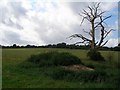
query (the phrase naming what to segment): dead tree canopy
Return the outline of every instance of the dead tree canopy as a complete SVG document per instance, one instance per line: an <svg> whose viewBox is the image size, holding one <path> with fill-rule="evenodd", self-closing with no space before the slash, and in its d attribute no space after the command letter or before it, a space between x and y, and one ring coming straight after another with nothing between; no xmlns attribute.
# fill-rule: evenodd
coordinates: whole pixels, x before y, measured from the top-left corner
<svg viewBox="0 0 120 90"><path fill-rule="evenodd" d="M109 40L104 41L107 36L109 35L112 30L113 29L107 30L106 31L105 24L106 24L105 22L109 17L110 19L111 15L109 16L104 16L104 13L107 11L102 11L100 8L100 3L94 3L92 6L88 6L87 9L89 10L84 10L83 8L82 12L78 15L82 16L81 26L85 19L86 20L89 22L90 22L90 28L89 32L88 30L83 30L85 34L86 33L91 37L89 38L88 38L85 36L81 34L75 34L70 36L71 40L73 38L79 38L83 41L79 42L78 42L75 44L82 43L88 43L91 47L93 49L97 47L103 47L108 41ZM99 30L100 32L100 37L99 41L97 41L95 36L96 30Z"/></svg>

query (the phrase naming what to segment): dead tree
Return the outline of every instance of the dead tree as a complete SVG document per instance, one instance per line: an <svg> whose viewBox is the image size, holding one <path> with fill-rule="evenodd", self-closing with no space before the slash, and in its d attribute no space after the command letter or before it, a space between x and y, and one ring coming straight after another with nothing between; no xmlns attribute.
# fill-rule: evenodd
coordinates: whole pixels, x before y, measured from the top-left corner
<svg viewBox="0 0 120 90"><path fill-rule="evenodd" d="M83 41L82 42L78 42L75 44L82 43L89 43L89 45L90 45L92 49L94 49L98 47L103 47L108 41L109 40L105 41L104 42L105 38L109 35L108 34L114 29L106 30L105 25L106 24L105 21L106 20L111 17L111 15L109 16L104 16L105 11L102 11L100 8L100 3L96 3L96 5L94 2L93 6L88 6L87 9L88 7L88 11L83 9L83 11L78 15L82 16L81 26L85 19L86 20L89 22L90 22L90 24L91 26L89 31L84 30L82 30L90 36L90 38L88 38L81 34L75 34L70 36L69 38L79 38ZM100 30L100 39L101 40L97 41L95 36L96 30Z"/></svg>

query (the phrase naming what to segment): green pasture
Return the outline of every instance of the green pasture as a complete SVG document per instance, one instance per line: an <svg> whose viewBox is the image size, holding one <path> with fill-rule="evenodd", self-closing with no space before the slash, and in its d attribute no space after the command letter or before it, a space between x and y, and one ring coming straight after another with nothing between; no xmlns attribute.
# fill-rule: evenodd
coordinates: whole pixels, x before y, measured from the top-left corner
<svg viewBox="0 0 120 90"><path fill-rule="evenodd" d="M115 80L120 79L118 72L120 65L120 63L118 57L120 53L120 52L112 51L100 51L101 53L104 57L106 61L104 62L100 62L89 60L87 56L86 55L88 51L87 50L71 49L66 49L48 48L22 48L12 49L8 48L10 49L2 49L2 88L115 88L118 86L116 82L112 82L113 78ZM43 73L46 71L49 71L53 68L37 67L33 67L25 68L20 65L25 63L24 62L31 56L29 55L37 54L45 52L49 52L48 51L49 51L68 52L80 58L81 61L87 66L93 66L98 69L103 70L109 74L111 74L111 78L108 78L112 81L110 82L92 83L73 82L69 82L64 80L55 80L50 77L44 75Z"/></svg>

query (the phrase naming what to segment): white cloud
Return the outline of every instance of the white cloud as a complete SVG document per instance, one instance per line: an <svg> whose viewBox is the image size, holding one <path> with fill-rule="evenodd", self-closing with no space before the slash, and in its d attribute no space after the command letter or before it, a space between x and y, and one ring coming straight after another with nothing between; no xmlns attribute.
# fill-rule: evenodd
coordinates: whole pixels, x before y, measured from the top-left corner
<svg viewBox="0 0 120 90"><path fill-rule="evenodd" d="M113 46L118 46L118 39L110 39L106 45L104 46L115 47Z"/></svg>
<svg viewBox="0 0 120 90"><path fill-rule="evenodd" d="M117 4L118 6L118 2L102 2L104 3L100 3L102 4L101 7L102 10L109 11L116 7L118 7Z"/></svg>
<svg viewBox="0 0 120 90"><path fill-rule="evenodd" d="M19 2L6 2L2 5L3 4L0 4L0 8L2 11L2 15L0 15L1 20L0 23L1 24L0 27L2 35L2 40L0 40L0 44L3 44L8 45L14 43L21 44L34 44L38 45L47 44L52 43L50 44L62 42L70 43L74 43L75 41L76 40L71 41L65 38L75 33L82 33L81 30L82 29L88 30L89 28L89 27L88 23L85 22L82 27L79 27L80 21L81 21L81 17L78 14L80 8L80 10L85 7L88 3L75 3L51 2L47 2L41 1L43 2L37 1L23 0ZM104 8L108 10L114 8L114 6L115 5L106 3L105 5L108 7ZM86 35L84 36L89 36L87 35ZM110 44L111 46L110 42L108 45Z"/></svg>

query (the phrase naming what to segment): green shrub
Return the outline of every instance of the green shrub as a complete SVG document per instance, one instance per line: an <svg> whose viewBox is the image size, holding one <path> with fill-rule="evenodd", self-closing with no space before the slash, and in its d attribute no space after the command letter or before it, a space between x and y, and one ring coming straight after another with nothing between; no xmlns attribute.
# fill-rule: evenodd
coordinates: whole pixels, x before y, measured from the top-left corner
<svg viewBox="0 0 120 90"><path fill-rule="evenodd" d="M46 52L48 53L43 53L36 55L32 55L29 59L28 57L28 61L38 64L40 65L38 66L60 66L58 65L66 66L76 64L82 64L82 63L78 57L71 55L73 54L63 52L59 53L61 52Z"/></svg>
<svg viewBox="0 0 120 90"><path fill-rule="evenodd" d="M102 56L100 52L99 52L95 49L91 49L89 52L88 50L87 57L89 57L89 59L97 61L104 61L105 60L103 56Z"/></svg>

